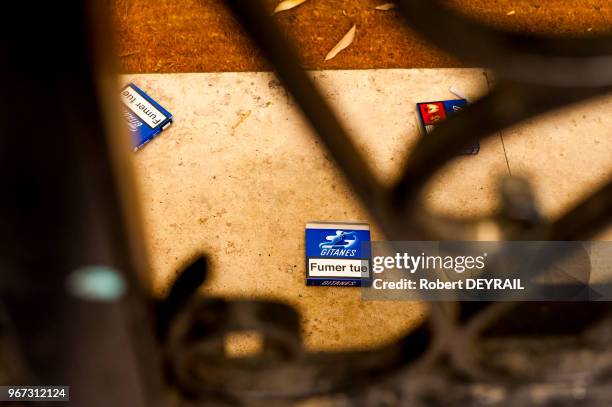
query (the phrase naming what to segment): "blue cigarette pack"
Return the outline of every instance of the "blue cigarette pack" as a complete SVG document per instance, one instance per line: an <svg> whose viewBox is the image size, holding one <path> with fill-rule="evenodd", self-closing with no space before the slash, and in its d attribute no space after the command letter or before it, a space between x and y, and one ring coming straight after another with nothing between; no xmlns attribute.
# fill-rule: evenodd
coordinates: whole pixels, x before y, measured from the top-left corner
<svg viewBox="0 0 612 407"><path fill-rule="evenodd" d="M138 150L171 125L173 120L172 114L165 109L142 90L133 83L130 83L121 90L121 99L123 106L123 114L132 137L134 150Z"/></svg>
<svg viewBox="0 0 612 407"><path fill-rule="evenodd" d="M447 117L460 111L467 105L467 101L464 99L460 99L456 100L450 100L431 102L417 103L417 113L422 134L426 135L433 131L436 125L447 118ZM460 155L473 155L478 154L481 145L477 143L457 153Z"/></svg>
<svg viewBox="0 0 612 407"><path fill-rule="evenodd" d="M317 286L342 286L349 287L370 286L372 281L371 270L371 262L370 229L368 224L362 223L327 222L308 222L306 226L305 236L306 256L306 285Z"/></svg>

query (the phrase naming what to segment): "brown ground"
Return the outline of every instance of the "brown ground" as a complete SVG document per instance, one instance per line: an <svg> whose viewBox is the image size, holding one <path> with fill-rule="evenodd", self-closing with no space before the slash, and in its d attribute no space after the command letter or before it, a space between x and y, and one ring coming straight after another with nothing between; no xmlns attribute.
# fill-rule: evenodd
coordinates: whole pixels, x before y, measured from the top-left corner
<svg viewBox="0 0 612 407"><path fill-rule="evenodd" d="M248 71L269 69L224 7L222 0L163 0L153 3L143 0L113 0L118 38L118 50L123 72L187 72L210 71ZM398 10L378 11L373 7L391 0L309 0L297 8L277 14L277 20L294 40L305 67L316 69L424 67L456 67L461 65L458 61L424 43L402 25ZM448 0L464 12L488 23L518 31L551 34L571 33L587 35L612 29L612 3L608 0ZM357 34L352 45L333 60L325 62L324 57L354 23L357 25ZM271 11L281 0L267 0L266 4Z"/></svg>

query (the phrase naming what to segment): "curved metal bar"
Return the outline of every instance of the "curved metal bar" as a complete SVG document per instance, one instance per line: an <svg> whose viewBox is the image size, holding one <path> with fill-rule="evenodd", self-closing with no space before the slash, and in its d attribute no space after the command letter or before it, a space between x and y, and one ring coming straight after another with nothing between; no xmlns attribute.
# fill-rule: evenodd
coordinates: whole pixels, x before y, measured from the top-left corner
<svg viewBox="0 0 612 407"><path fill-rule="evenodd" d="M461 219L429 213L422 205L420 193L437 171L450 161L457 157L456 152L476 142L492 136L500 129L505 128L546 112L605 93L612 88L583 88L561 89L548 86L527 85L503 81L493 92L469 106L465 110L442 123L427 137L421 139L406 162L403 172L392 193L392 202L403 215L401 228L399 232L402 239L412 239L415 233L430 239L456 239L465 240L474 239L482 222L495 221L478 218ZM523 240L548 239L549 229L540 229L529 232L530 236L514 237ZM576 212L572 215L577 219L584 214ZM599 210L599 215L606 215Z"/></svg>
<svg viewBox="0 0 612 407"><path fill-rule="evenodd" d="M298 317L293 309L284 304L260 301L225 301L221 299L210 298L206 299L195 299L169 324L167 361L173 381L190 397L212 397L226 403L242 405L249 400L265 399L289 400L348 391L356 386L368 386L381 381L404 370L407 366L429 354L430 359L435 358L434 340L427 325L423 325L395 343L367 351L306 353L302 351ZM264 345L261 354L246 358L231 358L224 354L224 343L227 333L253 330L263 337Z"/></svg>
<svg viewBox="0 0 612 407"><path fill-rule="evenodd" d="M612 183L609 182L573 208L550 225L547 237L551 240L577 240L591 237L606 226L612 219Z"/></svg>
<svg viewBox="0 0 612 407"><path fill-rule="evenodd" d="M485 138L493 136L499 130L554 109L605 93L612 88L584 88L562 89L546 86L525 85L511 82L502 82L491 93L442 123L427 137L422 138L409 157L402 175L394 189L394 201L406 210L411 208L417 200L419 191L439 169L455 157L457 151Z"/></svg>
<svg viewBox="0 0 612 407"><path fill-rule="evenodd" d="M278 76L295 99L304 115L334 159L345 176L347 181L363 202L369 202L368 208L376 218L387 217L386 205L387 190L381 185L347 132L333 113L332 109L319 92L299 63L299 58L260 0L228 0L227 2L246 30L273 66Z"/></svg>
<svg viewBox="0 0 612 407"><path fill-rule="evenodd" d="M228 0L232 10L271 63L354 190L389 239L464 238L479 227L479 222L494 222L498 226L513 219L511 215L502 213L494 219L474 219L464 220L434 216L423 209L419 195L428 180L463 147L492 135L497 131L548 111L607 92L612 84L612 38L552 40L498 31L460 17L436 1L399 0L411 26L437 44L463 57L498 69L501 73L501 83L491 94L445 122L433 133L418 144L396 186L390 191L380 184L349 136L299 64L299 59L259 0ZM474 357L459 354L471 343L470 321L477 321L496 309L479 305L463 321L442 304L433 304L429 322L395 343L371 351L319 354L298 351L294 327L288 330L282 327L282 321L262 320L250 313L251 324L245 325L286 343L295 345L295 350L280 373L271 369L267 360L260 360L244 372L213 351L219 349L219 340L229 328L219 330L210 325L204 330L206 338L188 338L199 325L197 313L182 312L170 339L172 343L170 358L179 385L195 397L215 395L230 402L294 399L349 391L358 386L371 390L384 379L402 377L427 355L429 368L445 363L444 353L450 354L452 367L480 377L483 371ZM610 205L610 184L554 223L546 224L535 214L529 213L519 237L560 238L590 233L610 216L604 212ZM211 371L200 377L187 364L203 355L205 360L204 368L238 380L238 385L220 388L208 381ZM449 344L443 340L454 332L463 338L462 344ZM440 25L461 35L442 35L438 29ZM231 318L232 323L240 323L241 318L235 312ZM248 306L258 310L260 305L252 303ZM232 330L243 325L231 325Z"/></svg>
<svg viewBox="0 0 612 407"><path fill-rule="evenodd" d="M501 76L526 83L543 84L558 86L603 86L612 84L612 35L587 39L573 38L546 38L497 30L464 17L445 6L438 0L398 0L400 10L412 29L424 36L427 40L469 62L495 69Z"/></svg>

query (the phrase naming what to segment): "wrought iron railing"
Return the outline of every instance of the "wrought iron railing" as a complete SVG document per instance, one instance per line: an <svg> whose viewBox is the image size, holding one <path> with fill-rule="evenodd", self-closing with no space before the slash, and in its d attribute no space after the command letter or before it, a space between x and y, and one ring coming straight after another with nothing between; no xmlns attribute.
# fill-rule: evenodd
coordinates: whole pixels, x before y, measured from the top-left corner
<svg viewBox="0 0 612 407"><path fill-rule="evenodd" d="M206 279L206 259L193 260L180 274L165 301L153 301L137 277L134 255L117 180L126 178L123 168L115 167L105 105L104 81L99 54L102 13L96 2L56 3L21 6L14 16L27 18L30 29L11 31L11 24L2 24L4 39L21 32L20 41L2 43L3 84L13 105L3 111L0 159L4 197L0 209L4 227L0 302L0 361L10 354L20 360L5 378L8 382L72 385L73 404L91 407L163 405L161 393L172 392L174 404L185 406L242 405L284 405L313 398L330 400L336 405L388 406L481 405L515 406L526 405L611 405L612 337L611 307L602 302L494 303L432 303L428 320L394 343L375 349L345 352L308 352L301 344L298 313L287 305L267 301L233 300L196 295L197 287ZM526 180L508 179L502 189L503 205L495 216L471 219L444 218L424 210L419 194L430 179L459 150L500 130L545 112L609 92L612 85L612 37L573 39L548 39L502 32L468 20L435 1L399 0L400 9L410 27L440 47L470 62L494 70L497 86L486 96L445 122L415 147L398 182L391 189L381 184L300 65L296 54L259 0L228 0L228 5L264 53L344 175L351 188L390 240L470 240L484 225L493 226L503 240L583 240L607 225L612 215L612 183L608 183L555 220L549 221L537 213ZM122 272L129 287L126 299L91 303L66 290L66 279L75 268L90 263L105 263ZM257 356L231 359L223 351L228 333L254 330L264 343ZM32 120L32 101L46 108L45 120ZM35 68L41 60L52 62L44 75ZM40 47L41 38L60 47Z"/></svg>
<svg viewBox="0 0 612 407"><path fill-rule="evenodd" d="M170 330L171 337L192 343L194 353L182 354L189 345L178 345L180 365L174 365L178 385L205 399L213 394L236 404L280 400L288 401L315 396L342 394L347 405L539 405L572 404L605 405L612 401L612 392L604 391L612 364L610 338L611 307L605 303L431 303L429 320L394 344L376 350L342 353L308 353L302 350L295 322L298 316L281 304L220 302L215 316L224 322L215 340L222 341L226 328L239 320L231 315L246 315L248 322L234 328L260 331L266 345L260 359L244 361L223 359L220 342L197 353L194 347L209 340L186 333L185 325L207 336L215 329L197 321L199 312L191 313L192 322ZM539 215L526 180L508 178L502 188L502 207L499 213L485 218L456 219L428 213L421 203L420 192L441 167L455 157L455 152L510 126L540 114L611 91L612 87L612 37L575 39L548 39L499 31L469 20L436 1L402 0L397 3L409 26L434 44L471 63L493 69L497 84L490 93L437 128L431 137L422 138L409 157L399 181L389 189L380 183L309 77L283 34L259 0L228 0L228 4L257 46L261 49L357 195L389 240L474 240L484 224L495 227L498 237L509 240L571 240L587 238L607 225L612 215L612 183L607 184L552 222ZM258 307L278 307L276 315L270 310L257 314ZM559 363L575 363L572 368L559 368ZM578 353L586 357L582 362L574 361Z"/></svg>

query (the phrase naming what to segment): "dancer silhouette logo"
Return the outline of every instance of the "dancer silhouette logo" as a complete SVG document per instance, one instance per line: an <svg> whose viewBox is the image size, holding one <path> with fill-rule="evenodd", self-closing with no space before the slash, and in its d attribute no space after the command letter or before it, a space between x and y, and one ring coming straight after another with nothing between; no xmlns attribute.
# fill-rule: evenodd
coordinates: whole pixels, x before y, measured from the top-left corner
<svg viewBox="0 0 612 407"><path fill-rule="evenodd" d="M354 245L358 240L354 231L349 231L337 230L335 235L330 235L326 237L326 241L319 244L320 248L326 249L335 248L333 249L342 248L348 248Z"/></svg>

